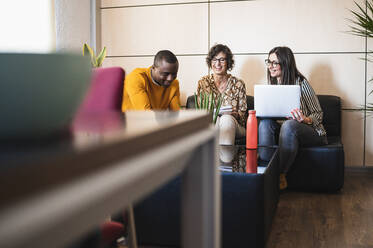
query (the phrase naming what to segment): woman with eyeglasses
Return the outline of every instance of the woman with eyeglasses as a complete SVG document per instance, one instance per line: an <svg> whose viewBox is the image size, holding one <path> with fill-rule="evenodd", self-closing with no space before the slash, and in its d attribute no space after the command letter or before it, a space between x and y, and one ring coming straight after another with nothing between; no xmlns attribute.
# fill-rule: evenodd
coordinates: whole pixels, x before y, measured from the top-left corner
<svg viewBox="0 0 373 248"><path fill-rule="evenodd" d="M276 85L300 85L301 91L301 104L300 109L293 109L290 114L291 118L283 122L278 121L271 119L261 119L259 123L259 157L264 160L269 160L273 153L273 149L265 148L278 144L280 164L280 189L287 188L286 174L294 161L300 146L304 147L327 144L326 132L322 124L323 116L323 112L317 97L313 89L305 77L298 71L293 53L289 47L275 47L269 52L268 59L264 60L267 66L267 76L269 84Z"/></svg>
<svg viewBox="0 0 373 248"><path fill-rule="evenodd" d="M201 78L198 83L197 93L199 97L201 92L209 94L213 92L215 96L222 96L222 106L232 106L232 111L223 113L219 118L216 125L219 127L219 144L224 145L233 145L236 137L245 137L246 115L247 106L246 101L246 92L245 83L241 80L228 73L228 71L232 70L234 65L233 55L230 49L226 45L218 44L211 48L206 59L207 66L212 70L212 75L207 75Z"/></svg>

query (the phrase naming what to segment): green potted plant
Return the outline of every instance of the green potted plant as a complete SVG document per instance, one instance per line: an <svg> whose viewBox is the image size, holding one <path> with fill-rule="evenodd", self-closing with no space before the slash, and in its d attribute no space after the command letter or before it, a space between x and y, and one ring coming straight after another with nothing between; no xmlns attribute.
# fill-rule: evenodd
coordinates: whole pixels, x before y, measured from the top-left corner
<svg viewBox="0 0 373 248"><path fill-rule="evenodd" d="M96 56L92 48L86 43L84 43L83 48L83 56L91 55L90 56L91 60L91 64L93 68L101 67L103 61L106 56L106 47L103 48L100 53Z"/></svg>
<svg viewBox="0 0 373 248"><path fill-rule="evenodd" d="M199 96L198 97L196 93L194 93L195 107L196 109L200 109L207 110L213 117L212 121L215 124L220 111L220 109L222 102L222 97L220 96L216 96L212 91L210 94L204 93L201 92Z"/></svg>
<svg viewBox="0 0 373 248"><path fill-rule="evenodd" d="M362 37L373 38L373 0L369 0L367 1L366 2L366 8L365 8L361 6L357 3L355 1L355 5L358 7L358 11L356 11L350 10L350 11L353 15L354 19L349 19L350 23L351 21L350 29L349 33ZM368 103L362 108L358 110L366 110L370 115L373 114L373 103ZM368 57L364 58L369 62L373 61ZM369 95L373 93L373 89L369 93ZM373 78L368 81L371 82L373 81ZM368 56L372 56L369 53Z"/></svg>

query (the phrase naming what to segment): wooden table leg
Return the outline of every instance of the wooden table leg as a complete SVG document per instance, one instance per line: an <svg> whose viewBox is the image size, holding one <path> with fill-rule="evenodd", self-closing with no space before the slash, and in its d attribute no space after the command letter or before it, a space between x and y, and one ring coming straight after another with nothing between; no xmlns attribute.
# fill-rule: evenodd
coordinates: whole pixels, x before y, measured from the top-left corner
<svg viewBox="0 0 373 248"><path fill-rule="evenodd" d="M135 221L133 208L132 204L130 204L127 209L128 211L128 217L129 217L128 222L129 228L128 239L129 243L128 241L129 248L137 248L137 239L136 234Z"/></svg>

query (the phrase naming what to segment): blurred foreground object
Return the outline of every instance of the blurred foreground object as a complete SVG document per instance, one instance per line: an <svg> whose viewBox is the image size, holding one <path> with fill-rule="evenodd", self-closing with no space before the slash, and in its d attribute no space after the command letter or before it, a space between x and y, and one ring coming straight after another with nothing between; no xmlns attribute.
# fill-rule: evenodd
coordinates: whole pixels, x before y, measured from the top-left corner
<svg viewBox="0 0 373 248"><path fill-rule="evenodd" d="M97 68L93 69L91 83L86 95L79 109L79 113L84 112L90 112L121 111L122 98L123 90L123 85L125 74L124 70L120 67L108 67L104 68Z"/></svg>
<svg viewBox="0 0 373 248"><path fill-rule="evenodd" d="M89 60L79 55L65 54L22 54L2 53L0 57L0 104L2 116L2 120L0 126L0 139L14 139L39 138L53 134L65 129L70 123L77 109L81 102L89 84L91 72Z"/></svg>

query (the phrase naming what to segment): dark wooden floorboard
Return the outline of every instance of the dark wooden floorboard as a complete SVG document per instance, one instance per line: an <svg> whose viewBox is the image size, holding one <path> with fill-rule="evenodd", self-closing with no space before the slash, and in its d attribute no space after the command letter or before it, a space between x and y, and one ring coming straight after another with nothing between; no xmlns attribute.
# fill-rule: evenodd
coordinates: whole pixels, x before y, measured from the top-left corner
<svg viewBox="0 0 373 248"><path fill-rule="evenodd" d="M350 248L373 247L373 174L353 171L349 172L347 170L345 177L345 184L343 190L336 194L306 193L286 191L281 194L279 203L270 234L267 243L267 248L333 248Z"/></svg>

